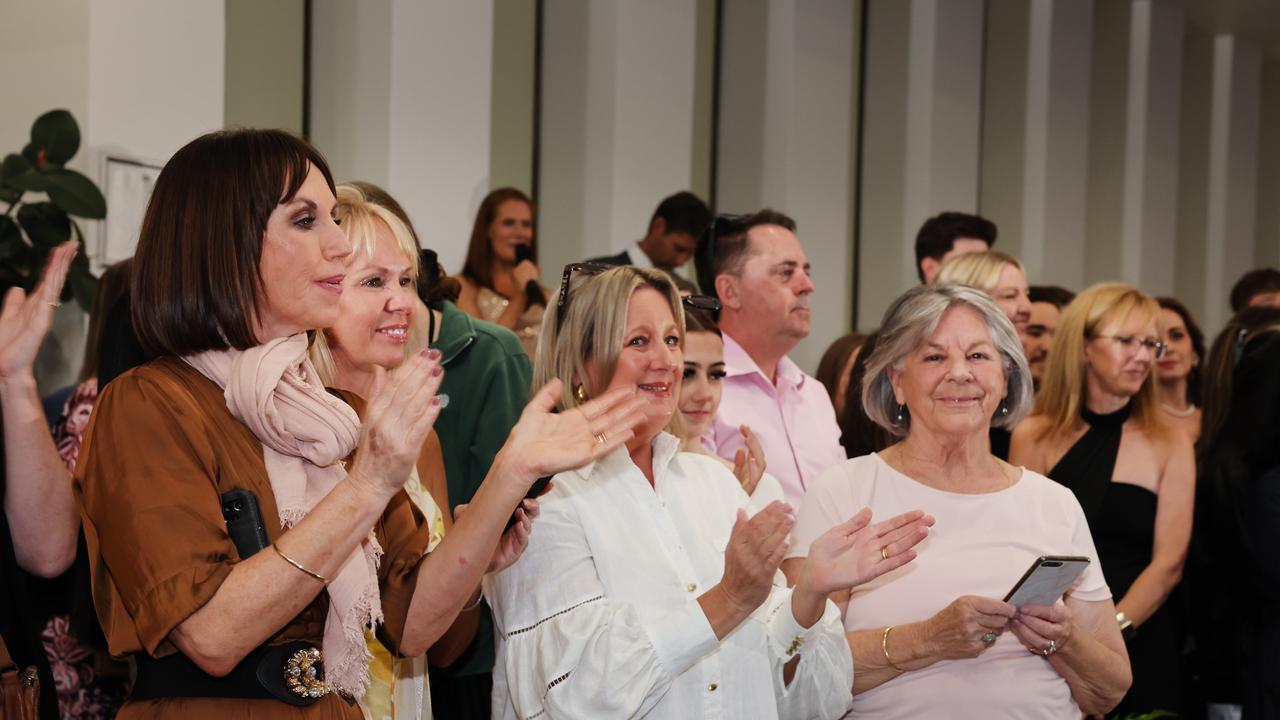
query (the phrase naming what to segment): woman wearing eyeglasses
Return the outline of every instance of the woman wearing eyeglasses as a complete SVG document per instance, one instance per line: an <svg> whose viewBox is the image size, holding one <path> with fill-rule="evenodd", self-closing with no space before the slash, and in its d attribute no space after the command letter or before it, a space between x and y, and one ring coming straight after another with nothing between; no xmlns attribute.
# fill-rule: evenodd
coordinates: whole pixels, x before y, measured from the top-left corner
<svg viewBox="0 0 1280 720"><path fill-rule="evenodd" d="M1084 291L1064 309L1042 379L1034 414L1014 429L1010 462L1045 474L1073 490L1082 506L1094 538L1105 577L1116 599L1117 620L1125 634L1133 672L1133 685L1115 712L1120 716L1157 710L1180 711L1177 643L1171 617L1162 607L1181 576L1191 531L1195 476L1192 444L1183 432L1168 426L1161 413L1153 368L1164 353L1160 328L1161 310L1156 301L1127 285L1107 282Z"/></svg>
<svg viewBox="0 0 1280 720"><path fill-rule="evenodd" d="M645 418L624 445L593 463L554 476L553 489L541 498L538 524L520 561L484 581L499 637L494 677L493 717L595 718L599 717L710 718L842 717L850 703L853 666L837 608L825 599L831 590L854 585L909 562L929 520L917 510L871 526L865 509L820 538L791 590L777 572L794 521L790 507L775 501L748 519L748 497L731 471L712 457L679 451L680 440L662 431L675 411L680 390L684 322L681 297L665 273L629 266L607 269L585 264L568 267L552 320L544 324L535 365L535 383L557 377L565 383L559 403L566 412L595 396L625 388L646 399Z"/></svg>

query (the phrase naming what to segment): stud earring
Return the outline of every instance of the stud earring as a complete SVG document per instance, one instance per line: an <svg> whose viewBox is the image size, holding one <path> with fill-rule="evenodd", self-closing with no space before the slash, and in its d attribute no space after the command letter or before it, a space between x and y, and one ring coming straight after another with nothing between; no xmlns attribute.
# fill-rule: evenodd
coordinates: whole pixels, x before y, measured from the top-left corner
<svg viewBox="0 0 1280 720"><path fill-rule="evenodd" d="M574 395L576 399L580 402L586 402L588 399L587 394L582 384L579 384L574 387Z"/></svg>
<svg viewBox="0 0 1280 720"><path fill-rule="evenodd" d="M999 412L1001 416L1007 416L1010 412L1007 404L1007 400L1002 400L1000 405Z"/></svg>

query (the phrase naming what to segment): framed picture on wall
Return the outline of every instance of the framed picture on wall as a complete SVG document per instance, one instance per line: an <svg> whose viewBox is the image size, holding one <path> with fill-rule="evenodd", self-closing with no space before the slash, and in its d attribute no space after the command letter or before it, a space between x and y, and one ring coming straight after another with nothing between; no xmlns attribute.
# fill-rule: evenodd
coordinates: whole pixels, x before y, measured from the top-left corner
<svg viewBox="0 0 1280 720"><path fill-rule="evenodd" d="M114 263L132 256L136 248L142 220L155 182L162 168L161 163L140 158L125 153L105 151L101 154L100 169L101 187L107 203L108 213L97 234L97 240L90 249L93 269L97 272Z"/></svg>

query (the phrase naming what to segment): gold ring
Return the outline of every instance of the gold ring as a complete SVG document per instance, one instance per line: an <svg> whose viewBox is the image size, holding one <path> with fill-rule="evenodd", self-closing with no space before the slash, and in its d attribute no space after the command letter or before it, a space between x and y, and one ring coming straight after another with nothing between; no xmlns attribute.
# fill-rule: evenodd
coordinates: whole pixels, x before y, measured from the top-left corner
<svg viewBox="0 0 1280 720"><path fill-rule="evenodd" d="M46 302L47 305L51 308L56 309L61 306L61 302Z"/></svg>
<svg viewBox="0 0 1280 720"><path fill-rule="evenodd" d="M607 436L602 432L600 433L596 433L595 436L597 443L602 445L607 442Z"/></svg>
<svg viewBox="0 0 1280 720"><path fill-rule="evenodd" d="M880 550L880 554L883 560L888 560L887 546L883 546Z"/></svg>

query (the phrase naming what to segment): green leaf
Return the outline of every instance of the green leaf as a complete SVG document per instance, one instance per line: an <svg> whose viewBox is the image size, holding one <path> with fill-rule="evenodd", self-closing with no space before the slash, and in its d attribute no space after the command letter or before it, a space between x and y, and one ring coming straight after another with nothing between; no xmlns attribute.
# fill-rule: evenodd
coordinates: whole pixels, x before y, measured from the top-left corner
<svg viewBox="0 0 1280 720"><path fill-rule="evenodd" d="M20 230L14 221L7 217L0 217L0 263L4 263L10 259L18 256L25 248L25 242L22 238Z"/></svg>
<svg viewBox="0 0 1280 720"><path fill-rule="evenodd" d="M47 174L32 170L23 173L8 179L6 184L22 192L47 192L50 185L50 181Z"/></svg>
<svg viewBox="0 0 1280 720"><path fill-rule="evenodd" d="M80 145L80 132L77 123L69 111L59 109L47 112L34 121L31 131L31 142L37 152L42 149L45 151L45 161L50 164L61 166L75 155Z"/></svg>
<svg viewBox="0 0 1280 720"><path fill-rule="evenodd" d="M0 185L0 201L3 201L11 205L17 202L21 198L22 192L18 190L2 185Z"/></svg>
<svg viewBox="0 0 1280 720"><path fill-rule="evenodd" d="M28 143L23 149L21 153L22 157L33 167L38 163L38 150L32 143Z"/></svg>
<svg viewBox="0 0 1280 720"><path fill-rule="evenodd" d="M71 223L66 213L51 203L24 204L17 212L17 220L34 247L46 250L52 248L71 237Z"/></svg>
<svg viewBox="0 0 1280 720"><path fill-rule="evenodd" d="M92 219L103 219L106 215L107 211L105 198L91 179L76 171L63 168L51 168L42 173L48 180L47 192L51 201L70 214Z"/></svg>
<svg viewBox="0 0 1280 720"><path fill-rule="evenodd" d="M4 157L3 163L0 167L0 179L7 180L31 170L32 166L21 155L15 154L10 154Z"/></svg>

